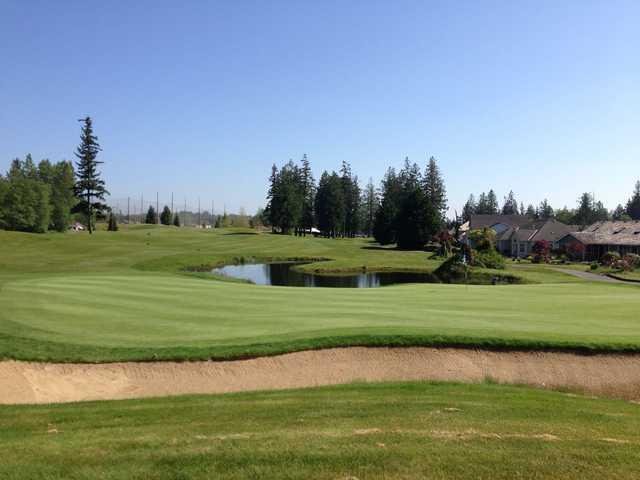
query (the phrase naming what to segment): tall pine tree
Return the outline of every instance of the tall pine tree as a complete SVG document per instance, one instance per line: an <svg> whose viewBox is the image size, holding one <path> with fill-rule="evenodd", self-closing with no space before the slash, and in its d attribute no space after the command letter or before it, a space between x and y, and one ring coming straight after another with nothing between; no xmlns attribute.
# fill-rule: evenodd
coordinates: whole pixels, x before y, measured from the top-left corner
<svg viewBox="0 0 640 480"><path fill-rule="evenodd" d="M636 220L640 220L640 180L636 182L633 194L627 204L626 208L626 212L631 219Z"/></svg>
<svg viewBox="0 0 640 480"><path fill-rule="evenodd" d="M436 212L437 216L441 225L444 225L447 211L447 201L445 184L440 172L436 159L432 156L429 160L423 180L423 188L425 199L430 205L431 209Z"/></svg>
<svg viewBox="0 0 640 480"><path fill-rule="evenodd" d="M83 123L81 134L81 142L76 151L75 154L78 159L76 163L76 176L75 193L77 197L81 199L78 205L78 209L84 213L87 219L87 223L90 235L93 231L93 227L94 215L101 213L107 206L100 202L104 202L104 197L109 194L105 187L105 183L100 177L98 166L104 162L97 161L97 156L101 149L96 137L93 133L92 120L88 115L85 119L78 120Z"/></svg>

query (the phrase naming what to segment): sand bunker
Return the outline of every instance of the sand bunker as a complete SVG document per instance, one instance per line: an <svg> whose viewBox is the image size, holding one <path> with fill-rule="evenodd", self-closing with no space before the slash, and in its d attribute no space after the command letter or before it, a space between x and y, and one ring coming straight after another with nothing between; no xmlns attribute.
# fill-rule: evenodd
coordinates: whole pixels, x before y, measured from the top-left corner
<svg viewBox="0 0 640 480"><path fill-rule="evenodd" d="M11 361L0 361L0 404L71 402L75 401L134 398L188 394L220 393L257 390L309 387L355 382L430 380L465 382L479 382L489 378L502 383L518 383L545 388L566 388L579 390L595 395L640 400L640 355L605 354L589 355L555 352L506 352L466 349L417 347L411 348L374 348L356 347L308 351L246 360L224 361L119 363L99 364L59 364Z"/></svg>

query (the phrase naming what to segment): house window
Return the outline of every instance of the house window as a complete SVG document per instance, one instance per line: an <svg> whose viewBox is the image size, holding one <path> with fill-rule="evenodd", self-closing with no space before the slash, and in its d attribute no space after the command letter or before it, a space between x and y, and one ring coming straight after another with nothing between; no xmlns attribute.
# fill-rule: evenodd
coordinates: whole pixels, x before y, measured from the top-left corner
<svg viewBox="0 0 640 480"><path fill-rule="evenodd" d="M523 243L522 242L519 246L520 253L524 253L525 251L525 244Z"/></svg>

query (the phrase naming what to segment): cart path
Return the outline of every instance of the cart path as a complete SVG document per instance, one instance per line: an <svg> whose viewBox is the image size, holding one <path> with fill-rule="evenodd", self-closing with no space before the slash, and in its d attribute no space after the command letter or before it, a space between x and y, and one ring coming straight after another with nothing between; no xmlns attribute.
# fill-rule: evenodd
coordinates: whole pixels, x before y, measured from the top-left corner
<svg viewBox="0 0 640 480"><path fill-rule="evenodd" d="M605 354L585 355L565 352L493 351L472 349L412 347L408 348L379 348L353 347L299 352L245 360L180 362L131 362L100 364L60 364L14 361L0 361L0 404L49 403L94 400L122 399L191 394L207 394L261 390L312 387L361 381L426 381L482 382L488 378L501 383L522 384L549 389L566 388L595 395L640 401L640 354Z"/></svg>
<svg viewBox="0 0 640 480"><path fill-rule="evenodd" d="M613 278L607 276L584 271L575 270L558 268L553 268L554 271L562 272L585 280L592 281L596 281L610 283L632 283L630 282L625 282L625 281Z"/></svg>

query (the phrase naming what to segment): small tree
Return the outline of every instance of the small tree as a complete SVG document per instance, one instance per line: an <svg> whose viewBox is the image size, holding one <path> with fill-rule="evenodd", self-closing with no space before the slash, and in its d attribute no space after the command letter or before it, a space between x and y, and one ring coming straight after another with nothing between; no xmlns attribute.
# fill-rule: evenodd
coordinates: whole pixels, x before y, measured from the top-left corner
<svg viewBox="0 0 640 480"><path fill-rule="evenodd" d="M177 227L180 227L180 220L178 215L177 212L174 216L173 221L173 225Z"/></svg>
<svg viewBox="0 0 640 480"><path fill-rule="evenodd" d="M118 231L118 226L116 216L112 210L109 215L108 222L108 231L112 231L113 232Z"/></svg>
<svg viewBox="0 0 640 480"><path fill-rule="evenodd" d="M147 224L157 224L157 217L155 209L151 205L148 210L146 215L145 222Z"/></svg>
<svg viewBox="0 0 640 480"><path fill-rule="evenodd" d="M101 148L97 141L97 137L93 134L92 121L89 116L80 120L83 124L81 135L81 143L77 149L75 155L79 159L76 163L77 169L76 173L77 179L75 186L75 193L81 200L78 206L80 210L86 215L89 234L94 230L92 225L94 213L100 212L105 209L105 205L98 201L104 201L104 197L109 194L105 187L105 183L100 177L100 173L96 167L103 162L97 161L97 155Z"/></svg>
<svg viewBox="0 0 640 480"><path fill-rule="evenodd" d="M618 252L614 251L609 251L605 253L601 257L600 261L602 265L608 266L612 266L621 259L621 255Z"/></svg>
<svg viewBox="0 0 640 480"><path fill-rule="evenodd" d="M468 235L469 238L473 247L480 252L490 251L495 249L496 239L496 235L493 229L486 228L482 228L484 229L471 230Z"/></svg>
<svg viewBox="0 0 640 480"><path fill-rule="evenodd" d="M573 242L568 245L567 250L568 255L569 254L570 258L574 260L578 260L583 259L586 249L584 244L577 242Z"/></svg>
<svg viewBox="0 0 640 480"><path fill-rule="evenodd" d="M542 239L544 240L539 240L535 242L532 248L534 255L534 260L533 258L534 263L539 263L543 262L548 263L550 259L550 255L551 245L549 241Z"/></svg>
<svg viewBox="0 0 640 480"><path fill-rule="evenodd" d="M168 206L165 205L161 213L160 218L160 223L164 225L171 225L172 215L170 210Z"/></svg>

